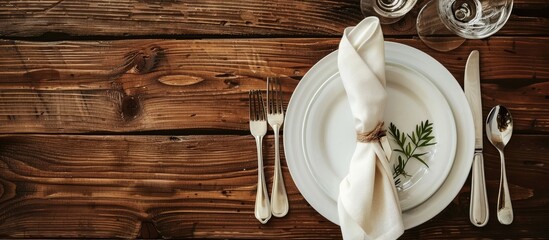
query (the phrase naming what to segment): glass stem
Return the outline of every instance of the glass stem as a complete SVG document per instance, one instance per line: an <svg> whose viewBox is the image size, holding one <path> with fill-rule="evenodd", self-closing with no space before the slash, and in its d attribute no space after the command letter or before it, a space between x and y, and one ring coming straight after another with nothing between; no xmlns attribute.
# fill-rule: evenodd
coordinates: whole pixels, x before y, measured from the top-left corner
<svg viewBox="0 0 549 240"><path fill-rule="evenodd" d="M378 0L376 1L378 6L381 10L389 12L393 12L397 11L403 7L405 5L406 1L407 0Z"/></svg>
<svg viewBox="0 0 549 240"><path fill-rule="evenodd" d="M476 6L473 1L467 0L456 0L452 6L454 18L462 22L467 22L474 18L476 7Z"/></svg>

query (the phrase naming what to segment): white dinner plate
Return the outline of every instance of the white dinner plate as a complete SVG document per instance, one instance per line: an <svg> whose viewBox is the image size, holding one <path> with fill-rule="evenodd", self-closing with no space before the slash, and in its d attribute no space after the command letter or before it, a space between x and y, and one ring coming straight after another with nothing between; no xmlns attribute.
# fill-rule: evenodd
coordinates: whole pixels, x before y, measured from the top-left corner
<svg viewBox="0 0 549 240"><path fill-rule="evenodd" d="M389 97L385 120L395 122L399 128L408 131L427 116L434 124L437 143L432 150L428 161L435 166L425 170L420 164L410 168L414 173L408 188L404 188L399 195L409 209L403 212L403 218L406 229L416 226L432 218L446 207L458 193L467 177L472 159L474 138L471 113L461 88L453 76L438 62L426 54L414 48L396 43L386 42L385 46L387 67L386 71ZM338 185L345 174L355 145L355 133L353 127L352 118L345 94L340 82L337 66L337 51L328 55L312 67L299 83L289 103L285 121L284 134L284 143L286 158L293 179L302 194L315 210L334 223L338 224L337 203ZM421 182L437 174L439 176L431 179L443 185L430 187ZM451 133L447 136L442 130L448 129L457 135L457 144L451 140L456 138ZM412 102L404 106L398 105L406 98ZM401 77L414 84L399 84ZM420 193L427 195L416 200L414 196ZM456 148L440 146L444 144L453 144ZM396 115L408 114L407 120ZM393 111L391 106L401 110ZM405 111L409 109L417 114ZM393 101L391 95L397 96ZM418 193L413 192L417 187Z"/></svg>
<svg viewBox="0 0 549 240"><path fill-rule="evenodd" d="M393 122L402 132L411 133L421 121L429 120L433 125L433 134L435 138L436 145L419 149L417 153L426 152L423 159L429 167L414 159L410 160L406 166L407 173L410 177L400 177L401 181L398 191L402 211L416 206L424 201L432 195L444 181L453 163L456 144L456 133L455 122L449 106L445 98L429 80L417 72L404 66L387 63L386 68L387 90L388 96L384 119L387 127ZM298 108L306 109L302 129L302 149L305 161L316 182L325 193L334 200L337 200L339 182L347 174L350 160L356 146L356 136L352 114L342 82L339 74L335 74L323 81L317 80L308 88L296 93L310 98L310 102L300 102ZM392 156L392 161L396 161L397 153Z"/></svg>

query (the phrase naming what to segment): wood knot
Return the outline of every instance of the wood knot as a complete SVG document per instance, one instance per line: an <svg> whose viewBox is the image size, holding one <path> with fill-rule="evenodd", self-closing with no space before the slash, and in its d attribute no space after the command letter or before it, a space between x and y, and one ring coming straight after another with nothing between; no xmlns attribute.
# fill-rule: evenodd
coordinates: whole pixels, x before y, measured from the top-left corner
<svg viewBox="0 0 549 240"><path fill-rule="evenodd" d="M159 47L153 46L148 48L137 51L132 51L125 56L125 65L128 73L129 72L140 74L148 73L152 71L157 67L159 62L163 55L163 50Z"/></svg>
<svg viewBox="0 0 549 240"><path fill-rule="evenodd" d="M228 87L228 88L232 89L235 88L239 88L240 84L240 82L238 80L226 79L225 78L224 82Z"/></svg>
<svg viewBox="0 0 549 240"><path fill-rule="evenodd" d="M245 11L247 10L243 11L240 14L241 19L244 21L246 25L250 25L254 24L258 22L258 18L256 17L252 11Z"/></svg>
<svg viewBox="0 0 549 240"><path fill-rule="evenodd" d="M169 75L167 76L162 76L158 78L158 81L166 85L175 86L187 86L197 84L203 81L204 81L204 79L200 77L187 75Z"/></svg>
<svg viewBox="0 0 549 240"><path fill-rule="evenodd" d="M31 69L33 70L29 70L23 74L23 77L31 81L32 82L37 82L51 80L56 80L60 79L60 72L54 69Z"/></svg>
<svg viewBox="0 0 549 240"><path fill-rule="evenodd" d="M172 136L168 138L170 139L169 140L172 142L183 142L183 139L178 137Z"/></svg>
<svg viewBox="0 0 549 240"><path fill-rule="evenodd" d="M122 100L121 108L122 116L124 120L131 120L136 118L139 114L141 110L140 101L139 103L139 98L134 96L125 96Z"/></svg>
<svg viewBox="0 0 549 240"><path fill-rule="evenodd" d="M160 238L162 237L160 233L153 222L149 221L143 221L141 224L141 226L140 233L138 238L151 239L155 239Z"/></svg>

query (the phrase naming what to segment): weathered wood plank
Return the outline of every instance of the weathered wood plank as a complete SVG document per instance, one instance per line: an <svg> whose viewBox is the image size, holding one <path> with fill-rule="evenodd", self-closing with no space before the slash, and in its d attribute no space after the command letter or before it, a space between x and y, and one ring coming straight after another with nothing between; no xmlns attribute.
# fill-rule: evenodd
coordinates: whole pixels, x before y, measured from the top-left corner
<svg viewBox="0 0 549 240"><path fill-rule="evenodd" d="M126 40L102 42L46 42L0 41L0 132L9 133L24 132L39 133L122 132L165 130L206 129L247 130L247 91L251 89L265 89L265 77L274 75L282 77L287 100L303 75L320 59L337 48L339 39L242 39L238 40ZM549 132L549 71L548 38L509 37L495 37L488 40L469 41L450 54L437 52L429 49L416 39L387 39L416 47L430 54L448 68L462 84L465 61L471 49L480 49L483 98L485 117L492 105L503 104L510 108L515 118L516 130L531 132Z"/></svg>
<svg viewBox="0 0 549 240"><path fill-rule="evenodd" d="M61 34L60 39L66 35L77 36L113 36L158 35L243 36L329 36L340 35L345 27L356 25L363 17L359 8L359 1L350 0L344 1L322 0L292 1L265 1L249 0L227 1L204 1L200 0L184 1L146 1L138 0L118 1L96 0L89 1L67 0L57 0L39 1L25 0L23 1L4 1L0 3L0 36L15 37L34 37L46 34ZM549 23L547 18L541 16L513 15L506 26L498 34L508 35L549 34ZM399 24L383 26L386 35L415 35L415 19L425 0L420 2ZM532 0L515 1L514 7L520 13L533 9L548 9L549 5L546 1Z"/></svg>
<svg viewBox="0 0 549 240"><path fill-rule="evenodd" d="M51 237L134 238L146 228L150 235L162 237L233 238L303 238L326 239L341 238L339 228L322 217L309 206L294 185L283 158L283 169L290 200L290 213L282 219L274 218L265 225L259 224L253 215L257 174L254 139L249 136L91 136L42 135L0 135L0 237L46 238ZM515 222L503 232L495 218L491 218L487 228L476 228L468 222L469 196L469 183L465 184L460 194L441 214L424 224L405 233L403 239L431 238L443 235L448 238L459 237L515 238L547 236L546 217L549 212L548 199L549 184L540 180L549 174L549 136L515 135L506 150L508 177L515 210ZM485 147L486 170L491 213L494 217L499 177L499 157L494 149L487 143ZM274 157L272 136L265 140L265 164L270 187L272 178ZM517 232L512 229L526 229Z"/></svg>

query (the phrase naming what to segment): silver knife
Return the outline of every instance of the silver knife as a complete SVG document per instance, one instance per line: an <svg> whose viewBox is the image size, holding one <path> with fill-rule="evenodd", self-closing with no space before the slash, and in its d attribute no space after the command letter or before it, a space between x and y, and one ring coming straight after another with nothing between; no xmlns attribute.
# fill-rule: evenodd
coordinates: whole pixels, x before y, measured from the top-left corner
<svg viewBox="0 0 549 240"><path fill-rule="evenodd" d="M470 214L470 220L472 224L478 227L482 227L487 224L489 217L489 211L486 190L483 161L483 126L482 109L480 83L479 58L479 52L475 50L470 53L465 68L464 87L465 95L472 112L475 131L475 150L472 168Z"/></svg>

